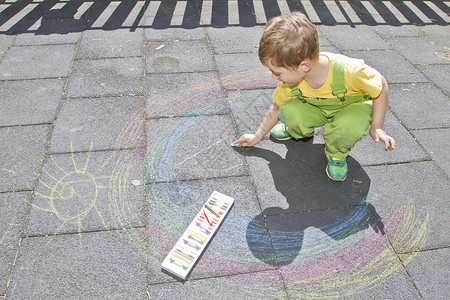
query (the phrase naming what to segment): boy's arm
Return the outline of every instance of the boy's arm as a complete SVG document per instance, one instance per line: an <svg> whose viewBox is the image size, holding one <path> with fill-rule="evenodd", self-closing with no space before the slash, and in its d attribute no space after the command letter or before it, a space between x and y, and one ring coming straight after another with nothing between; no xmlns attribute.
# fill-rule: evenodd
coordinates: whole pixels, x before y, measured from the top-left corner
<svg viewBox="0 0 450 300"><path fill-rule="evenodd" d="M369 132L374 141L377 142L380 140L384 142L386 151L395 149L395 140L391 137L387 135L383 129L385 116L387 108L388 100L388 85L384 77L382 77L382 90L377 98L373 99L373 118L371 123L371 127Z"/></svg>
<svg viewBox="0 0 450 300"><path fill-rule="evenodd" d="M237 144L243 147L250 147L256 144L277 124L278 120L278 113L279 107L275 102L273 104L266 114L255 134L246 134L242 135L239 139L232 143Z"/></svg>

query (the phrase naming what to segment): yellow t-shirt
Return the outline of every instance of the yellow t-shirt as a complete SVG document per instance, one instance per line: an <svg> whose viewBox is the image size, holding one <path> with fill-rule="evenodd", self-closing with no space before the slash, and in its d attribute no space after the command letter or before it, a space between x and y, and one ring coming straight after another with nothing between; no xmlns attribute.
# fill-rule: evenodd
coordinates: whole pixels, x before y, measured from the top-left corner
<svg viewBox="0 0 450 300"><path fill-rule="evenodd" d="M347 58L344 72L345 80L345 86L347 90L346 95L359 95L367 93L373 98L377 98L382 90L382 85L381 74L376 70L365 64L362 59ZM330 85L333 81L333 69L335 54L323 52L319 54L328 57L329 61L329 68L327 80L320 88L316 89L311 88L303 79L298 83L299 88L304 96L323 99L336 98L332 93ZM293 95L289 85L285 83L280 82L273 94L273 98L276 104L280 106L285 104L292 100Z"/></svg>

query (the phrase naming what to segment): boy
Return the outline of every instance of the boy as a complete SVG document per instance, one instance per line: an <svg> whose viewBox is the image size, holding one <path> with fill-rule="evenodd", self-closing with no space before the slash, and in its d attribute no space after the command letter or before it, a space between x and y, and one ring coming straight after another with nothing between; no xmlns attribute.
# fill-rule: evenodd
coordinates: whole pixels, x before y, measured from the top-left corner
<svg viewBox="0 0 450 300"><path fill-rule="evenodd" d="M371 125L369 133L375 142L380 140L384 142L386 150L394 150L396 141L386 134L383 128L388 99L388 86L386 80L374 69L364 64L362 60L349 58L341 55L319 52L318 32L306 16L299 12L294 12L288 15L280 16L272 19L267 23L259 45L259 59L272 73L272 77L280 81L273 95L274 101L255 134L244 134L232 144L248 147L255 145L270 131L272 137L279 140L308 138L314 134L314 128L324 126L325 153L328 160L326 171L329 178L336 181L345 181L347 174L346 158L355 144L367 134L367 128Z"/></svg>

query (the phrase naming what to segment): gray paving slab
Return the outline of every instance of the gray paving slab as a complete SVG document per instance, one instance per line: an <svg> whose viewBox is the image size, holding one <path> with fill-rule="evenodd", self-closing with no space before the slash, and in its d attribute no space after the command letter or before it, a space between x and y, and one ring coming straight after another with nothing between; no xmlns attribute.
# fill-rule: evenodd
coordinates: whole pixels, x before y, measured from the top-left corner
<svg viewBox="0 0 450 300"><path fill-rule="evenodd" d="M261 74L267 73L267 68L261 64L257 55L253 53L237 53L235 54L225 54L215 55L215 59L217 64L219 73L221 77L225 77L241 73L250 71L255 72L257 71L263 73Z"/></svg>
<svg viewBox="0 0 450 300"><path fill-rule="evenodd" d="M152 298L159 299L164 299L169 295L177 299L204 299L212 298L217 299L288 299L280 278L278 271L267 271L258 273L240 274L232 276L213 278L198 280L192 280L185 282L181 282L165 284L149 285L148 289Z"/></svg>
<svg viewBox="0 0 450 300"><path fill-rule="evenodd" d="M0 65L0 80L27 79L63 77L68 76L68 71L73 58L76 47L75 43L68 45L56 45L34 46L12 47Z"/></svg>
<svg viewBox="0 0 450 300"><path fill-rule="evenodd" d="M142 153L131 151L97 152L62 154L54 154L49 156L46 161L36 189L24 234L28 236L52 236L65 233L78 233L92 231L101 231L144 226L145 221L144 210L145 199L143 190L142 169L138 166L134 166L133 162L142 160ZM134 180L139 180L139 184L133 185Z"/></svg>
<svg viewBox="0 0 450 300"><path fill-rule="evenodd" d="M430 158L429 154L425 152L421 146L411 135L392 113L388 111L386 115L384 127L385 132L396 140L396 148L392 151L384 151L385 147L384 143L380 141L375 143L369 134L355 145L351 152L351 156L362 165L382 164L391 163L397 163L415 161L429 160ZM353 162L349 162L349 164L353 164Z"/></svg>
<svg viewBox="0 0 450 300"><path fill-rule="evenodd" d="M442 127L446 127L450 126L450 107L448 104L448 98L440 90L430 83L413 83L409 84L393 84L389 85L389 106L391 110L408 130L415 129L420 129Z"/></svg>
<svg viewBox="0 0 450 300"><path fill-rule="evenodd" d="M450 292L450 289L448 283L448 279L450 275L449 269L442 266L448 266L450 263L450 248L444 248L418 253L407 267L406 267L415 285L424 299L445 299ZM402 259L406 260L411 259L411 255L404 255Z"/></svg>
<svg viewBox="0 0 450 300"><path fill-rule="evenodd" d="M205 29L201 27L197 27L199 28L194 28L190 29L186 28L168 28L163 30L159 29L151 28L145 28L145 40L155 42L165 42L169 41L173 42L178 40L179 41L184 41L201 40L205 39Z"/></svg>
<svg viewBox="0 0 450 300"><path fill-rule="evenodd" d="M8 299L17 299L44 298L48 299L103 298L110 299L121 298L146 299L146 282L145 259L142 242L130 239L135 230L120 231L88 233L82 234L81 241L79 235L62 235L54 238L50 243L46 237L32 238L27 238L22 241L21 246L13 272L7 295Z"/></svg>
<svg viewBox="0 0 450 300"><path fill-rule="evenodd" d="M134 57L130 58L97 59L89 60L75 60L68 84L65 96L69 98L86 97L114 96L143 95L143 60L139 57Z"/></svg>
<svg viewBox="0 0 450 300"><path fill-rule="evenodd" d="M413 131L412 133L419 142L428 152L437 165L448 175L450 174L450 164L447 159L448 155L448 150L450 146L450 128L443 128L441 129L433 129Z"/></svg>
<svg viewBox="0 0 450 300"><path fill-rule="evenodd" d="M256 196L253 191L251 179L247 177L237 177L233 178L226 178L154 184L147 186L148 200L148 221L147 228L150 260L149 265L149 284L175 281L177 279L161 271L161 264L168 253L192 221L202 206L214 190L225 194L235 199L234 205L214 237L190 274L188 280L246 273L274 269L273 265L274 257L271 249L267 232L260 216L260 210ZM249 249L248 244L251 240L253 245L259 245L259 256ZM257 238L255 242L249 236ZM258 259L264 254L264 260Z"/></svg>
<svg viewBox="0 0 450 300"><path fill-rule="evenodd" d="M229 112L229 106L219 81L217 72L197 72L194 73L149 74L146 78L146 84L147 106L146 113L148 118L161 117L184 116L214 114L223 114ZM209 109L205 110L206 106Z"/></svg>
<svg viewBox="0 0 450 300"><path fill-rule="evenodd" d="M310 251L300 252L299 258L290 265L281 268L282 278L289 278L285 282L289 297L296 299L302 298L313 299L337 298L342 299L390 299L394 298L415 299L420 299L419 296L395 253L386 242L381 242L372 235L367 233L359 233L358 239L353 236L343 241L331 241L323 244Z"/></svg>
<svg viewBox="0 0 450 300"><path fill-rule="evenodd" d="M200 115L195 117L168 118L149 120L147 124L147 133L148 152L146 156L147 171L146 182L168 182L181 180L245 175L245 166L242 157L232 149L230 145L234 140L236 136L230 117L222 115L204 116Z"/></svg>
<svg viewBox="0 0 450 300"><path fill-rule="evenodd" d="M259 41L263 32L263 27L260 26L250 27L251 28L243 27L206 27L206 32L209 38L213 50L215 54L236 53L253 53L257 54L258 50ZM242 42L243 38L245 38L245 43Z"/></svg>
<svg viewBox="0 0 450 300"><path fill-rule="evenodd" d="M142 137L143 131L143 112L144 102L142 98L138 97L121 97L119 98L108 98L86 99L64 100L52 134L52 139L50 145L50 151L53 153L61 152L99 150L109 150L125 148L132 148L135 141L126 139L120 139L120 134L128 135L132 138L138 138ZM135 126L132 133L129 125Z"/></svg>
<svg viewBox="0 0 450 300"><path fill-rule="evenodd" d="M449 46L450 41L449 40L450 35L449 34L448 30L448 26L433 25L429 25L431 26L427 26L421 27L421 30L426 34L438 40L438 42L444 45Z"/></svg>
<svg viewBox="0 0 450 300"><path fill-rule="evenodd" d="M143 31L140 29L132 32L128 29L119 29L111 31L87 31L83 32L76 57L79 58L104 58L123 57L142 56Z"/></svg>
<svg viewBox="0 0 450 300"><path fill-rule="evenodd" d="M47 45L70 44L76 44L80 37L84 24L84 20L75 20L72 18L64 18L60 19L50 18L48 19L43 19L37 22L37 25L32 24L26 25L24 31L18 35L14 43L15 46L38 45Z"/></svg>
<svg viewBox="0 0 450 300"><path fill-rule="evenodd" d="M3 57L11 46L12 46L15 37L13 36L2 36L2 39L0 39L0 58L4 58Z"/></svg>
<svg viewBox="0 0 450 300"><path fill-rule="evenodd" d="M334 26L321 26L320 29L326 38L334 45L339 49L343 51L346 50L380 50L391 49L391 46L385 41L369 26L358 26L353 28L348 25L338 25Z"/></svg>
<svg viewBox="0 0 450 300"><path fill-rule="evenodd" d="M432 162L422 162L394 165L357 168L352 170L353 177L357 180L361 180L360 173L367 174L371 181L371 186L368 192L367 199L376 209L388 229L386 233L395 249L398 253L407 253L420 250L447 247L449 238L448 212L442 209L446 204L450 194L448 177L443 174Z"/></svg>
<svg viewBox="0 0 450 300"><path fill-rule="evenodd" d="M6 127L0 128L0 151L2 154L0 158L2 179L0 182L0 192L27 190L34 185L36 178L35 174L39 171L44 152L46 148L48 135L50 128L48 125L38 125L34 126L14 127Z"/></svg>
<svg viewBox="0 0 450 300"><path fill-rule="evenodd" d="M273 103L272 95L274 90L272 89L262 89L258 90L236 90L228 92L228 98L230 102L231 111L238 130L238 136L247 133L252 133L256 132L266 113ZM268 137L267 133L266 137Z"/></svg>
<svg viewBox="0 0 450 300"><path fill-rule="evenodd" d="M25 221L26 216L31 198L31 192L17 192L13 193L0 193L0 215L2 216L0 220L0 295L4 295L6 292L6 288L16 253L19 247L19 242Z"/></svg>
<svg viewBox="0 0 450 300"><path fill-rule="evenodd" d="M205 38L204 40L184 41L178 41L163 43L164 47L160 48L162 45L158 42L151 42L146 45L146 69L147 73L162 73L185 72L211 71L216 70L216 68L211 55L211 51ZM183 55L178 54L183 53Z"/></svg>
<svg viewBox="0 0 450 300"><path fill-rule="evenodd" d="M447 65L421 65L416 67L428 78L441 90L448 96L450 96L450 87L448 79L450 74L450 66L446 64Z"/></svg>
<svg viewBox="0 0 450 300"><path fill-rule="evenodd" d="M344 51L342 53L351 57L364 59L366 64L378 70L386 79L388 83L408 83L429 82L429 80L425 77L409 62L402 57L398 52L390 50L385 51L379 50L381 51ZM395 65L395 68L391 67Z"/></svg>
<svg viewBox="0 0 450 300"><path fill-rule="evenodd" d="M323 144L315 144L313 138L303 140L276 142L269 140L264 140L252 148L244 148L243 152L245 156L259 196L263 213L268 215L277 214L283 214L348 206L363 204L365 195L360 190L359 184L350 180L340 183L329 180L325 172L327 161L325 157ZM368 181L367 177L364 182Z"/></svg>
<svg viewBox="0 0 450 300"><path fill-rule="evenodd" d="M424 27L412 25L404 25L400 26L378 26L372 27L374 31L376 31L380 36L385 37L422 37L426 35L424 31Z"/></svg>
<svg viewBox="0 0 450 300"><path fill-rule="evenodd" d="M35 124L52 123L55 117L57 108L62 94L65 82L64 79L46 79L44 80L18 81L0 81L0 105L2 108L0 112L0 126L24 125Z"/></svg>
<svg viewBox="0 0 450 300"><path fill-rule="evenodd" d="M403 56L409 61L414 64L431 64L450 63L450 51L443 45L438 44L434 39L426 37L396 37L394 38L387 38L386 41ZM447 57L447 60L446 60L441 57Z"/></svg>

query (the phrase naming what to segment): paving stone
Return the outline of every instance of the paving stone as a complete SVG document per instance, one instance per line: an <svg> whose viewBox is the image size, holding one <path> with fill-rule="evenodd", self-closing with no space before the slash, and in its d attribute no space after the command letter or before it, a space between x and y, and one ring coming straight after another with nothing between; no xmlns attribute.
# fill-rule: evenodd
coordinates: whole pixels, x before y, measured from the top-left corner
<svg viewBox="0 0 450 300"><path fill-rule="evenodd" d="M372 28L380 35L384 37L421 37L425 36L424 29L426 27L422 27L413 25L404 25L400 26L376 26Z"/></svg>
<svg viewBox="0 0 450 300"><path fill-rule="evenodd" d="M197 72L195 73L149 74L146 79L147 110L146 108L147 117L190 116L192 115L221 114L229 112L229 106L226 100L224 92L223 92L216 72ZM208 110L204 110L205 104L207 104Z"/></svg>
<svg viewBox="0 0 450 300"><path fill-rule="evenodd" d="M133 234L139 234L138 230L87 233L82 234L82 243L78 235L66 235L55 237L50 243L48 238L27 238L22 241L20 251L16 262L7 296L8 298L29 299L43 298L47 299L102 298L125 298L142 299L146 298L146 282L145 259L143 255L143 243L134 239Z"/></svg>
<svg viewBox="0 0 450 300"><path fill-rule="evenodd" d="M69 98L84 97L116 96L129 95L143 95L143 67L142 58L115 58L113 59L75 60L65 96Z"/></svg>
<svg viewBox="0 0 450 300"><path fill-rule="evenodd" d="M243 27L224 27L222 28L206 27L206 32L210 40L214 53L218 54L231 53L255 53L257 56L259 42L263 31L263 27L256 26L251 28ZM243 37L245 37L245 43L242 42Z"/></svg>
<svg viewBox="0 0 450 300"><path fill-rule="evenodd" d="M371 27L367 26L358 26L353 28L348 25L337 25L335 26L322 26L321 30L327 38L333 44L340 50L378 50L391 49L390 45L385 42L377 33L373 31Z"/></svg>
<svg viewBox="0 0 450 300"><path fill-rule="evenodd" d="M336 182L329 180L325 172L327 161L324 154L324 145L314 143L314 138L296 141L290 140L281 142L269 140L262 141L252 148L242 148L249 166L261 204L264 214L270 215L275 214L284 214L302 211L316 210L353 205L359 205L364 203L365 194L360 191L360 184L355 182L350 178L344 182ZM358 162L349 158L356 166Z"/></svg>
<svg viewBox="0 0 450 300"><path fill-rule="evenodd" d="M142 151L94 152L50 155L46 160L43 171L40 175L33 202L33 206L28 216L27 224L25 232L26 236L52 236L56 234L71 233L78 233L90 231L101 231L143 226L145 222L144 211L144 204L145 198L142 177L142 168L137 163L142 161ZM131 184L137 180L139 184Z"/></svg>
<svg viewBox="0 0 450 300"><path fill-rule="evenodd" d="M450 96L450 86L448 80L450 73L450 66L448 65L422 65L416 67L428 78L439 88L448 96Z"/></svg>
<svg viewBox="0 0 450 300"><path fill-rule="evenodd" d="M144 102L142 98L134 97L124 97L120 98L108 98L88 99L64 100L55 125L50 146L51 153L66 152L70 152L72 144L73 151L108 150L134 147L133 142L142 137L143 131L143 110ZM122 135L128 135L130 140L121 138ZM136 126L133 128L128 126Z"/></svg>
<svg viewBox="0 0 450 300"><path fill-rule="evenodd" d="M148 151L146 161L147 172L146 177L148 182L170 182L180 180L244 175L245 171L244 161L240 155L234 151L230 145L234 140L236 136L229 116L216 115L210 116L200 116L194 117L187 117L149 120L147 126L147 134Z"/></svg>
<svg viewBox="0 0 450 300"><path fill-rule="evenodd" d="M238 136L247 133L255 133L268 110L273 103L272 95L274 90L272 89L263 89L261 90L244 90L228 91L228 98L230 102L231 111L238 130Z"/></svg>
<svg viewBox="0 0 450 300"><path fill-rule="evenodd" d="M19 241L24 224L28 207L31 199L31 192L18 192L14 193L0 193L0 215L2 216L0 220L0 237L1 235L0 244L0 295L5 295L7 283L14 263L14 259L17 251Z"/></svg>
<svg viewBox="0 0 450 300"><path fill-rule="evenodd" d="M444 249L439 249L417 253L417 255L411 263L407 265L407 269L421 295L425 299L445 299L450 292L450 289L448 283L448 279L450 275L449 269L445 267L450 264L450 248L442 248ZM403 255L404 259L408 259L410 255Z"/></svg>
<svg viewBox="0 0 450 300"><path fill-rule="evenodd" d="M63 18L59 19L51 18L47 18L38 21L36 24L27 24L22 30L23 32L19 33L14 43L16 46L23 45L47 45L70 44L77 44L84 26L84 20L75 20L72 18Z"/></svg>
<svg viewBox="0 0 450 300"><path fill-rule="evenodd" d="M198 41L186 41L170 42L164 43L165 47L161 48L161 43L148 43L146 47L146 69L148 73L163 73L186 72L211 71L216 69L211 54L207 40L200 40ZM183 52L183 56L179 54Z"/></svg>
<svg viewBox="0 0 450 300"><path fill-rule="evenodd" d="M38 46L12 47L9 51L6 57L0 65L0 80L27 79L40 78L63 77L67 76L70 65L72 61L76 46L77 45L49 45L47 46Z"/></svg>
<svg viewBox="0 0 450 300"><path fill-rule="evenodd" d="M412 133L419 142L428 152L432 158L441 169L448 175L450 174L450 163L448 160L448 150L450 146L450 128L443 128L441 129L430 129L426 130L414 131Z"/></svg>
<svg viewBox="0 0 450 300"><path fill-rule="evenodd" d="M3 58L3 55L5 55L9 48L13 43L15 37L13 36L7 36L3 35L2 38L1 40L0 38L0 58Z"/></svg>
<svg viewBox="0 0 450 300"><path fill-rule="evenodd" d="M396 142L396 148L392 151L385 151L385 144L381 141L375 143L369 134L355 145L350 154L359 164L364 165L384 164L406 162L413 161L430 160L429 156L411 135L393 115L388 111L386 115L384 129L386 133L394 138ZM351 165L353 162L349 162Z"/></svg>
<svg viewBox="0 0 450 300"><path fill-rule="evenodd" d="M0 126L23 125L33 124L52 123L61 97L64 86L64 79L47 79L45 80L19 81L0 81L0 105L2 109L0 112Z"/></svg>
<svg viewBox="0 0 450 300"><path fill-rule="evenodd" d="M0 152L2 153L0 160L2 181L0 183L0 192L26 190L32 186L36 180L35 174L39 171L41 160L47 144L47 136L50 129L48 125L38 125L34 126L14 127L8 127L0 128Z"/></svg>
<svg viewBox="0 0 450 300"><path fill-rule="evenodd" d="M305 241L315 234L318 239L310 248L302 249L295 260L289 264L281 267L281 271L289 297L297 299L299 298L318 299L330 298L363 299L396 298L419 299L418 295L408 277L401 263L396 254L389 245L384 236L375 232L370 228L366 230L351 233L343 238L338 239L326 238L323 232L317 229L310 228L305 233ZM296 237L291 237L291 245ZM289 235L284 238L289 240Z"/></svg>
<svg viewBox="0 0 450 300"><path fill-rule="evenodd" d="M164 30L157 29L153 28L145 28L145 40L155 42L161 42L161 44L165 44L165 42L170 42L181 41L204 40L206 36L205 35L205 29L200 27L198 28L194 28L190 29L184 28L168 28Z"/></svg>
<svg viewBox="0 0 450 300"><path fill-rule="evenodd" d="M343 51L343 54L351 57L364 59L366 64L378 70L386 79L388 83L395 83L428 82L430 81L426 78L415 68L395 51L388 50L390 51ZM395 65L395 68L391 67Z"/></svg>
<svg viewBox="0 0 450 300"><path fill-rule="evenodd" d="M391 110L399 119L404 126L408 129L420 129L425 128L450 127L450 108L448 105L448 98L432 84L428 83L411 84L393 84L389 86L389 106Z"/></svg>
<svg viewBox="0 0 450 300"><path fill-rule="evenodd" d="M142 30L137 30L131 33L129 29L119 29L112 31L84 31L80 43L77 53L77 58L106 58L121 57L142 56L142 51L143 34Z"/></svg>
<svg viewBox="0 0 450 300"><path fill-rule="evenodd" d="M427 34L434 38L438 39L439 43L441 43L447 46L450 46L449 41L448 26L434 25L430 25L422 27L421 26L421 30L422 30Z"/></svg>
<svg viewBox="0 0 450 300"><path fill-rule="evenodd" d="M374 206L381 217L387 228L393 228L392 232L387 232L392 244L398 253L407 253L418 250L431 249L448 246L449 234L448 221L449 213L441 208L447 204L450 191L448 177L441 172L432 162L414 163L370 167L356 168L351 171L354 179L363 181L360 176L360 172L367 174L371 182L367 197L369 203Z"/></svg>
<svg viewBox="0 0 450 300"><path fill-rule="evenodd" d="M220 75L222 77L230 76L249 71L255 72L259 72L263 74L270 74L265 66L260 63L258 56L254 53L239 53L237 54L225 54L215 55L215 59L217 64ZM263 75L261 78L265 78ZM266 75L266 79L268 76Z"/></svg>
<svg viewBox="0 0 450 300"><path fill-rule="evenodd" d="M280 281L280 277L278 271L269 271L265 272L261 272L222 277L197 280L191 280L184 282L152 285L148 286L150 297L157 299L163 299L170 295L175 298L180 299L198 299L200 294L202 299L212 298L225 300L230 299L287 299L285 291Z"/></svg>
<svg viewBox="0 0 450 300"><path fill-rule="evenodd" d="M424 37L408 37L406 38L398 37L386 39L388 43L409 61L415 64L429 64L450 63L450 51L445 46L437 44L433 39ZM447 60L446 60L441 57L447 57Z"/></svg>
<svg viewBox="0 0 450 300"><path fill-rule="evenodd" d="M260 217L260 211L256 196L253 192L252 184L249 176L208 180L188 181L169 183L152 184L147 187L148 213L148 222L147 226L149 254L152 259L149 262L149 283L171 282L177 279L161 271L161 263L192 221L202 206L214 190L225 194L235 199L234 205L189 276L187 280L252 272L273 269L274 258L265 226ZM247 244L252 243L253 248Z"/></svg>

